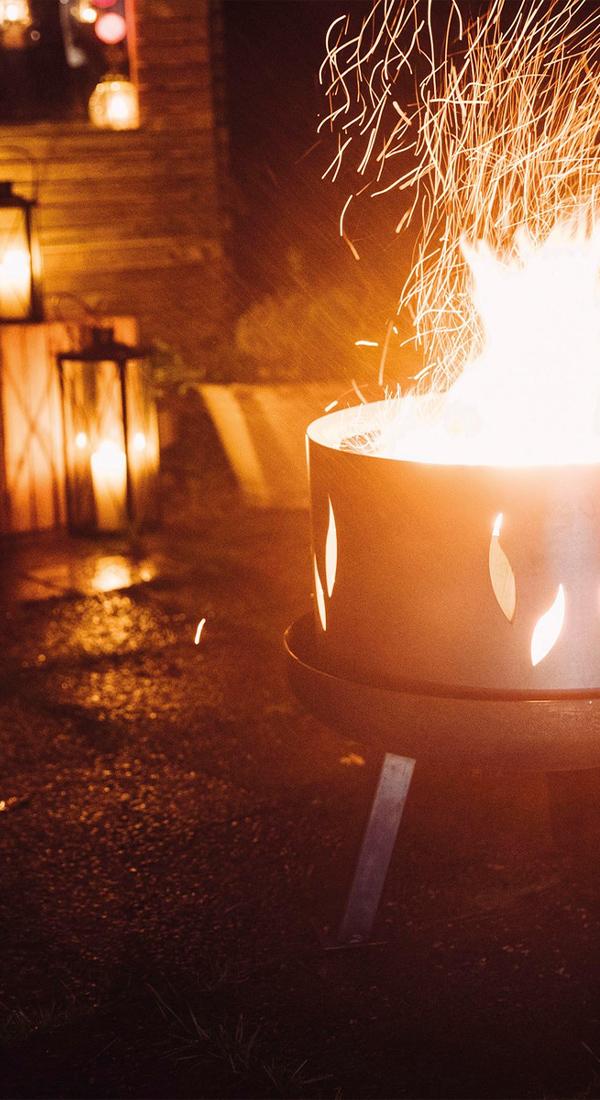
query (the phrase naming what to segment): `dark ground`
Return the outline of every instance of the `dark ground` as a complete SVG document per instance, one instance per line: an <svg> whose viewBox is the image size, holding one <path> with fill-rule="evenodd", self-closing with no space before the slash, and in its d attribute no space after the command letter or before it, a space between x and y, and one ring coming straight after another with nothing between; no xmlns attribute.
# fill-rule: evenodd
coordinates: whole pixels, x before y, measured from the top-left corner
<svg viewBox="0 0 600 1100"><path fill-rule="evenodd" d="M118 540L99 543L37 538L5 545L5 613L2 619L0 864L2 1096L24 1097L600 1097L600 1016L598 835L592 812L565 852L551 846L540 783L493 776L436 776L417 771L377 924L378 947L324 954L314 929L337 919L381 762L368 745L340 737L301 712L287 687L281 642L282 631L309 603L308 527L305 513L244 512L230 482L217 466L193 478L183 467L168 479L165 525L131 555ZM208 619L200 645L193 645L196 622ZM581 806L566 802L576 820Z"/></svg>

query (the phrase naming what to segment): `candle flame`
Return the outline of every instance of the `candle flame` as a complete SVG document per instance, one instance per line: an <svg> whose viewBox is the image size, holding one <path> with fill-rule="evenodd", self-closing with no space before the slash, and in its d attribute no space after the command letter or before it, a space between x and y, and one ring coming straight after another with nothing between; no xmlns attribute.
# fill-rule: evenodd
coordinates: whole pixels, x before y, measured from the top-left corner
<svg viewBox="0 0 600 1100"><path fill-rule="evenodd" d="M194 640L194 645L199 645L202 635L204 627L206 622L206 618L204 616L198 623L196 629Z"/></svg>

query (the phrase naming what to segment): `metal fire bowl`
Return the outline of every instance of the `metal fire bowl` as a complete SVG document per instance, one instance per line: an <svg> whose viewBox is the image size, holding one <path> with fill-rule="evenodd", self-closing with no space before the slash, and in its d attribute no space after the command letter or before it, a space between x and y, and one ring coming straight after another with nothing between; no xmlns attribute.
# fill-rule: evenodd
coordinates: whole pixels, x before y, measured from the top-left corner
<svg viewBox="0 0 600 1100"><path fill-rule="evenodd" d="M308 434L314 574L315 578L318 666L346 679L402 688L404 682L423 684L430 695L510 694L546 699L555 694L600 695L600 464L512 467L428 464L368 454L368 434L389 412L385 405L376 403L329 414L310 425ZM532 648L553 607L557 607L562 592L564 615L545 655L533 661ZM351 440L367 441L367 453L356 453ZM503 597L512 580L513 600ZM503 516L499 537L493 532Z"/></svg>
<svg viewBox="0 0 600 1100"><path fill-rule="evenodd" d="M290 686L303 705L324 723L350 737L369 742L384 750L426 762L506 770L571 771L600 767L600 696L553 692L551 697L530 698L487 694L483 696L433 693L413 687L396 688L347 678L321 668L314 618L310 612L291 625L284 636Z"/></svg>

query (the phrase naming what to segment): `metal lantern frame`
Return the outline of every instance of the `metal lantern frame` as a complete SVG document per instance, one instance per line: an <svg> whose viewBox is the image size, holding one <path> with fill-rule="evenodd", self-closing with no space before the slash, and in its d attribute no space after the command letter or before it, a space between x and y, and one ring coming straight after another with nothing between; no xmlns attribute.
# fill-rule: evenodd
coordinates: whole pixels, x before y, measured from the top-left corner
<svg viewBox="0 0 600 1100"><path fill-rule="evenodd" d="M152 349L142 345L131 345L114 339L114 329L107 327L93 327L90 342L81 349L61 352L56 356L60 386L63 430L63 449L68 527L72 533L86 533L103 531L114 533L127 527L131 529L152 522L156 517L154 508L140 506L135 486L132 432L136 425L132 422L130 370L134 363L148 359ZM81 511L77 506L73 451L78 433L73 422L72 381L68 376L69 366L78 364L91 369L94 380L98 375L98 368L112 364L116 373L120 407L117 412L113 409L113 420L118 423L122 435L125 466L125 522L111 527L101 526L98 515L98 502L95 496L90 462L86 467L88 485L93 503L94 519L81 517ZM144 469L144 476L155 472L148 464ZM80 415L85 419L92 415L84 408ZM156 433L156 451L158 456L158 442ZM93 411L98 412L97 405Z"/></svg>
<svg viewBox="0 0 600 1100"><path fill-rule="evenodd" d="M3 211L21 212L23 231L21 240L27 250L29 262L29 298L26 311L19 315L3 311L0 303L0 323L22 324L40 322L44 319L41 280L41 256L36 221L37 199L27 198L15 192L13 180L0 180L0 219ZM2 237L0 231L0 256L2 251Z"/></svg>

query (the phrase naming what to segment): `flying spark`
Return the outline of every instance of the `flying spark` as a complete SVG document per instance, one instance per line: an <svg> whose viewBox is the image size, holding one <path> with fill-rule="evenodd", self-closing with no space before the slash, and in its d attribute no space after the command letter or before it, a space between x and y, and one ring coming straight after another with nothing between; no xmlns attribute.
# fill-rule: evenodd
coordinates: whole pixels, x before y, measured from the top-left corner
<svg viewBox="0 0 600 1100"><path fill-rule="evenodd" d="M467 21L457 0L439 6L428 0L375 0L369 16L357 25L354 10L331 25L320 78L328 97L329 111L321 126L328 126L337 139L337 152L324 176L337 177L343 165L368 181L370 196L396 193L400 208L391 228L400 232L415 224L420 228L412 269L401 291L397 313L407 312L413 322L412 341L421 349L424 366L418 375L420 387L446 390L467 363L477 358L483 345L483 327L471 294L471 273L464 246L483 241L503 263L521 262L524 234L535 248L544 244L557 225L578 220L588 234L594 229L600 184L600 143L597 139L600 110L600 6L583 0L490 0L482 14ZM360 192L352 188L353 210ZM415 89L400 95L404 85Z"/></svg>

